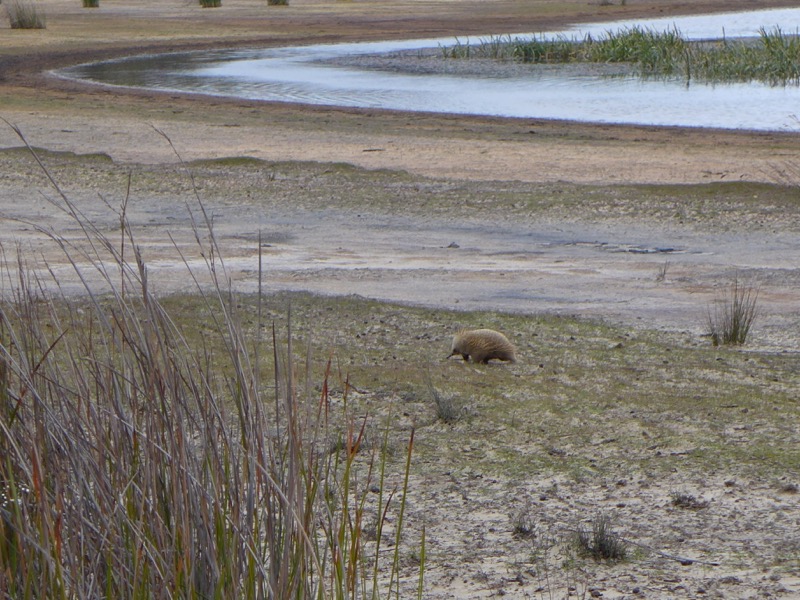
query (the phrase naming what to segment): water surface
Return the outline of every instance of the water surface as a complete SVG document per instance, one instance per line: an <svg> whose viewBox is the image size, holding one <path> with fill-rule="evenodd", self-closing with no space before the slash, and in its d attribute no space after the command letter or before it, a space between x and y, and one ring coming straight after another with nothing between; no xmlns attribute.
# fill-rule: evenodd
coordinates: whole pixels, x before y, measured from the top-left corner
<svg viewBox="0 0 800 600"><path fill-rule="evenodd" d="M440 47L479 39L440 38L436 39L306 46L271 49L233 50L141 56L62 69L58 74L103 84L236 97L257 100L382 109L631 124L669 125L739 129L800 131L800 87L771 86L758 83L698 84L687 85L682 81L645 81L635 77L576 76L550 71L503 78L456 75L424 75L359 69L329 63L332 58ZM800 8L580 25L561 31L534 33L550 37L597 35L637 25L659 31L677 28L683 36L692 40L757 36L760 26L769 29L779 26L784 33L800 32ZM531 33L512 34L512 37L531 37Z"/></svg>

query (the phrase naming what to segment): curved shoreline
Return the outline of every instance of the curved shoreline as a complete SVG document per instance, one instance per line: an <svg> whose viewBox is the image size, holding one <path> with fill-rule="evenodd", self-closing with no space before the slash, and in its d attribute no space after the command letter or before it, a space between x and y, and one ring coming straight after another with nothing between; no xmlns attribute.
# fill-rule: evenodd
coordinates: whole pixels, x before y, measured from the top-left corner
<svg viewBox="0 0 800 600"><path fill-rule="evenodd" d="M618 63L524 63L507 59L447 58L441 45L457 43L458 37L371 43L319 44L233 52L217 50L207 56L197 51L169 55L139 54L119 63L114 59L55 72L59 76L114 86L119 91L131 86L156 93L185 94L260 102L292 103L373 110L510 118L558 120L616 125L662 126L768 131L797 131L792 111L800 96L793 85L775 86L764 83L732 81L721 84L693 80L694 86L671 77L634 77L637 67ZM797 8L776 12L772 9L728 14L722 22L705 14L672 21L675 27L687 29L687 40L704 39L719 27L727 27L733 36L754 35L752 24L780 19L789 24L798 20ZM575 28L588 36L605 28L633 26L661 26L670 19L612 21ZM318 67L331 64L343 69L336 72ZM474 79L467 86L453 78ZM384 74L364 76L367 71Z"/></svg>
<svg viewBox="0 0 800 600"><path fill-rule="evenodd" d="M105 19L123 18L131 33L121 34L115 24L115 42L92 45L86 41L104 33L88 21L78 49L60 32L53 32L53 42L38 48L3 49L15 36L0 37L0 115L23 128L35 146L74 153L106 153L116 161L147 164L175 162L175 155L152 134L151 123L175 135L187 160L246 155L265 160L336 161L370 169L398 169L421 175L473 180L570 181L578 183L699 183L717 180L771 181L776 158L795 155L800 138L796 132L764 132L579 123L550 119L508 118L418 113L252 101L231 98L129 89L110 89L47 76L44 69L141 52L160 52L377 39L428 39L454 33L519 30L525 5L515 1L488 8L484 2L428 3L397 19L397 2L388 5L395 19L386 20L371 2L368 14L355 5L337 3L318 13L304 5L296 9L261 12L256 17L235 21L252 6L244 0L225 0L231 11L191 11L150 0L134 7L118 5L97 12L71 7L73 17L83 23L84 15ZM529 21L534 29L556 30L569 22L701 13L752 8L750 0L700 0L690 3L643 0L634 6L601 8L580 1L577 20L572 13L538 15ZM171 20L170 41L157 37L149 20L136 23L135 16L167 10L201 19L219 35L213 40L197 37L198 26L188 20L183 31ZM20 141L7 130L0 132L0 146L17 147ZM797 6L790 0L769 0L766 7ZM345 27L337 12L349 14Z"/></svg>
<svg viewBox="0 0 800 600"><path fill-rule="evenodd" d="M41 47L5 49L0 39L0 89L11 91L16 87L79 93L82 88L46 74L52 70L82 63L119 58L132 55L206 50L210 49L270 47L360 41L443 37L461 35L485 35L487 31L515 31L519 29L519 20L506 17L501 14L479 15L471 19L442 18L426 20L425 11L420 11L418 18L424 25L424 34L412 25L415 21L410 18L408 27L397 27L397 23L380 21L377 26L366 20L363 25L356 25L354 32L321 32L314 24L312 15L311 28L314 32L299 33L301 29L310 27L300 15L297 19L297 34L290 31L279 34L254 34L237 37L222 35L213 39L189 39L197 36L178 35L169 40L137 35L135 42L120 32L114 41L92 48L85 36L102 35L103 31L92 31L82 35L78 46L58 42ZM588 10L572 14L539 15L531 22L532 30L559 29L577 22L601 22L610 18L643 18L662 17L666 14L681 15L692 15L753 9L749 0L704 0L700 2L680 3L676 9L663 2L649 2L639 6L615 7L615 12ZM796 7L796 3L791 0L767 0L759 9ZM220 33L225 31L225 16L220 23ZM137 93L120 89L120 93Z"/></svg>

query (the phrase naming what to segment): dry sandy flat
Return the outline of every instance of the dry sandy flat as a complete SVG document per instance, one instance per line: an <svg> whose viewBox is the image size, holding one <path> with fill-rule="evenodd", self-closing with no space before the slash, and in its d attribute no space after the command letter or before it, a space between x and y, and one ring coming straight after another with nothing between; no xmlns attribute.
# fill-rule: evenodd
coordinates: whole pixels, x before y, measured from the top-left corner
<svg viewBox="0 0 800 600"><path fill-rule="evenodd" d="M599 125L294 106L87 87L48 76L58 66L145 51L475 34L548 29L570 22L792 5L796 2L631 0L607 6L585 1L358 1L294 0L285 8L247 0L225 0L222 9L202 10L183 0L102 0L99 10L83 10L77 0L41 0L49 20L46 31L15 32L0 28L0 116L21 129L30 145L52 151L106 155L135 181L128 213L151 269L151 282L164 292L192 289L172 243L187 251L190 264L201 265L185 205L195 197L171 147L155 129L165 132L184 161L247 156L268 161L310 161L408 173L401 184L387 174L390 207L355 206L344 197L316 209L287 196L282 206L271 200L284 183L290 191L324 189L325 173L306 176L289 167L271 166L220 174L225 164L200 169L209 183L198 191L211 215L235 286L247 291L255 290L259 232L264 233L268 288L360 295L448 308L568 313L701 335L706 307L736 275L759 286L762 314L751 350L777 352L800 351L800 208L786 204L727 206L723 197L713 215L675 203L668 219L663 205L628 211L635 204L609 201L588 215L563 211L506 214L491 210L492 198L509 189L520 194L584 183L587 191L618 184L691 184L733 181L770 182L793 180L800 148L800 134L739 132ZM507 517L502 486L483 479L479 491L461 482L419 482L432 502L465 519L454 527L449 550L454 558L431 566L431 598L547 597L524 572L509 572L509 556L473 548L492 548ZM603 574L597 589L606 597L800 597L797 570L781 575L745 568L721 573L699 562L676 571L676 561L663 557L645 565L625 565ZM38 225L75 240L80 232L45 199L57 197L39 169L26 154L2 152L0 176L0 239L6 252L18 244L27 260L45 259L68 291L73 280L58 249L35 230ZM45 153L65 191L102 230L114 232L113 210L125 195L125 179L99 159L87 159L82 167ZM725 539L728 553L782 519L785 531L798 527L796 497L775 497L762 481L732 491L718 474L708 478L727 519L750 509L744 530ZM597 502L641 506L666 502L683 475L679 473L659 488L622 487L607 482L588 491L562 481L559 510L585 510ZM689 536L705 536L704 513L673 514ZM12 129L0 123L0 149L22 145ZM476 204L453 207L452 214L441 210L441 199L451 195ZM336 194L356 194L357 188L337 183ZM530 492L543 495L550 483L536 482ZM426 197L437 210L432 216L423 212ZM642 508L641 523L652 516Z"/></svg>

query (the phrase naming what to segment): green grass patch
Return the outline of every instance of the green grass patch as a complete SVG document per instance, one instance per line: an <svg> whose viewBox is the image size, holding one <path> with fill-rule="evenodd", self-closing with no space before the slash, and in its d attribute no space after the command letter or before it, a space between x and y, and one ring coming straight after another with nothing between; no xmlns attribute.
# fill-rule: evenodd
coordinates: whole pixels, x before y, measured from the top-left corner
<svg viewBox="0 0 800 600"><path fill-rule="evenodd" d="M722 231L748 223L755 228L768 227L771 218L794 219L800 210L795 189L787 185L741 182L731 182L694 185L610 185L544 184L517 182L453 182L413 176L399 171L361 169L350 165L327 163L268 162L246 157L198 161L189 165L204 197L242 206L258 205L263 210L280 212L289 206L304 210L333 209L369 213L426 215L434 219L459 218L477 222L513 222L522 219L549 217L570 221L583 219L593 222L630 218L696 226ZM72 182L92 180L97 188L123 189L129 168L115 164L104 155L72 155L68 153L41 152L58 180ZM138 165L131 182L131 195L163 198L164 203L187 192L186 182L169 166ZM20 148L0 151L0 165L13 182L22 179L22 173L30 170L30 160Z"/></svg>

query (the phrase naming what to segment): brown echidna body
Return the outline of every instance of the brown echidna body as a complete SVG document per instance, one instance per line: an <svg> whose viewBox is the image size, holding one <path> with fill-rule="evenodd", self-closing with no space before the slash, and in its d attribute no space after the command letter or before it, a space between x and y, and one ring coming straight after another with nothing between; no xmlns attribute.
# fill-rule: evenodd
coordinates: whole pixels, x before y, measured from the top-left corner
<svg viewBox="0 0 800 600"><path fill-rule="evenodd" d="M454 336L450 356L459 355L466 361L471 358L473 362L486 364L490 359L496 359L504 361L516 362L515 347L502 333L489 329L480 329L476 330L461 330Z"/></svg>

